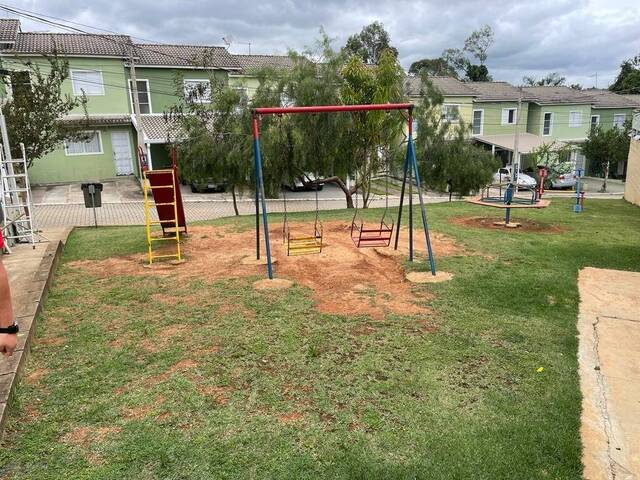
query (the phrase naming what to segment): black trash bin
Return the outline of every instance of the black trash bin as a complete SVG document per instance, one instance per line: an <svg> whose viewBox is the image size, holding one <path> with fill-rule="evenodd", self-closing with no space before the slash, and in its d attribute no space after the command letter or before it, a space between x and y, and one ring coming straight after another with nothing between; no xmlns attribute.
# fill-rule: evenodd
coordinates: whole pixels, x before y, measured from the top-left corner
<svg viewBox="0 0 640 480"><path fill-rule="evenodd" d="M84 200L86 208L101 207L101 193L103 189L103 184L98 182L88 182L86 183L82 183L81 187L83 192Z"/></svg>

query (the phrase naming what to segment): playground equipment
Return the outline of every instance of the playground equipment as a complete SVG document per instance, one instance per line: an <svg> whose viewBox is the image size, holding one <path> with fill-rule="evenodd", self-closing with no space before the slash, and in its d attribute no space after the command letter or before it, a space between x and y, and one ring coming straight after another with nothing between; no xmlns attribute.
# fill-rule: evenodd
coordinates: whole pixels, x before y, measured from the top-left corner
<svg viewBox="0 0 640 480"><path fill-rule="evenodd" d="M469 202L478 205L505 209L505 219L500 224L506 227L516 227L520 225L516 223L511 223L511 208L546 208L550 203L550 201L539 198L538 188L519 187L512 181L508 183L493 184L486 187L482 190L481 195L467 201Z"/></svg>
<svg viewBox="0 0 640 480"><path fill-rule="evenodd" d="M180 233L187 234L187 229L181 195L178 180L178 175L175 148L172 152L172 165L171 169L151 170L143 171L143 185L145 218L149 264L153 263L154 259L165 258L173 258L179 261L182 260L180 245ZM152 250L155 242L168 242L175 241L175 253L165 253L157 254ZM154 237L153 226L161 226L161 235ZM155 205L158 220L152 220L151 210Z"/></svg>
<svg viewBox="0 0 640 480"><path fill-rule="evenodd" d="M389 165L387 165L387 170L385 178L385 207L378 226L377 224L374 228L365 226L364 221L359 214L357 191L355 198L355 209L351 227L351 237L356 247L388 247L393 235L394 223L392 219L390 223L386 219L388 211L388 201L389 195L388 182L389 184L388 169Z"/></svg>
<svg viewBox="0 0 640 480"><path fill-rule="evenodd" d="M319 219L319 212L318 189L316 186L315 191L315 215L313 233L310 235L295 235L291 232L288 219L286 196L286 192L283 192L284 213L283 226L283 242L286 247L288 256L312 254L318 254L322 252L323 242L323 226Z"/></svg>
<svg viewBox="0 0 640 480"><path fill-rule="evenodd" d="M584 174L584 170L579 167L576 170L576 182L575 189L576 193L575 198L575 203L572 210L576 213L581 213L583 210L585 192L582 189L582 184L581 179Z"/></svg>
<svg viewBox="0 0 640 480"><path fill-rule="evenodd" d="M253 115L252 122L256 185L256 258L260 260L260 216L263 224L268 278L273 280L273 268L269 232L267 207L265 198L260 145L260 117L267 115L302 114L346 112L387 111L406 111L408 123L407 151L403 167L403 179L396 231L396 235L394 248L397 249L402 215L405 189L407 182L409 182L409 260L413 261L414 254L413 247L413 197L412 192L414 181L417 187L422 216L422 220L431 271L432 275L436 274L435 260L433 256L419 174L418 172L413 141L413 104L386 104L326 106L291 107L269 107L253 109ZM390 240L392 231L387 233L389 226L385 221L386 207L380 227L376 229L369 229L364 227L364 222L360 222L359 226L352 220L352 238L354 238L353 228L357 227L358 239L363 237L367 238L368 234L377 235L377 240L381 241L388 236L387 245ZM318 209L316 203L316 219ZM320 243L322 234L320 230Z"/></svg>

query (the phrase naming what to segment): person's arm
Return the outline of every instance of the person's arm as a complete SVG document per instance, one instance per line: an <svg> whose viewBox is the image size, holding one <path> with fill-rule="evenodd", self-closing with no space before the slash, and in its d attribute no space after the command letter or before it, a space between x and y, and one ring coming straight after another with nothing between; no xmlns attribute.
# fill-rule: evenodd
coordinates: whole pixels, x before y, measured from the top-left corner
<svg viewBox="0 0 640 480"><path fill-rule="evenodd" d="M0 259L0 329L6 329L13 330L14 320L8 276L5 267ZM17 331L14 333L0 333L0 353L7 357L12 355L16 347L17 341Z"/></svg>

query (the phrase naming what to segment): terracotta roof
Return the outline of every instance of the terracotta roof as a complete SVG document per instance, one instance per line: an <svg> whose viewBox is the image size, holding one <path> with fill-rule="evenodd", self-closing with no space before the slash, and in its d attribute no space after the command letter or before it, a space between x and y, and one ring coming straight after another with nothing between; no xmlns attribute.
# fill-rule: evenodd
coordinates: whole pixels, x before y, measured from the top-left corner
<svg viewBox="0 0 640 480"><path fill-rule="evenodd" d="M146 114L141 116L141 120L146 140L150 143L167 143L176 139L177 135L173 125L167 122L163 114ZM135 117L131 117L134 121L135 124Z"/></svg>
<svg viewBox="0 0 640 480"><path fill-rule="evenodd" d="M475 101L481 102L504 101L513 101L517 102L520 96L520 90L506 82L493 81L491 82L469 82L465 84L475 91L477 95ZM529 96L523 94L523 101L529 101Z"/></svg>
<svg viewBox="0 0 640 480"><path fill-rule="evenodd" d="M0 43L6 43L15 42L17 36L20 29L20 21L16 19L0 19Z"/></svg>
<svg viewBox="0 0 640 480"><path fill-rule="evenodd" d="M620 96L622 96L626 98L631 101L632 105L633 103L635 107L640 107L640 94L624 94Z"/></svg>
<svg viewBox="0 0 640 480"><path fill-rule="evenodd" d="M139 58L139 64L145 66L182 66L186 67L193 66L239 70L240 66L236 58L232 55L223 47L209 46L185 45L159 44L136 44L137 55Z"/></svg>
<svg viewBox="0 0 640 480"><path fill-rule="evenodd" d="M475 96L477 93L463 82L453 77L447 76L430 76L428 77L431 82L443 95L454 96ZM405 80L405 89L410 96L417 96L421 94L422 84L421 76L407 76Z"/></svg>
<svg viewBox="0 0 640 480"><path fill-rule="evenodd" d="M289 70L293 68L294 62L292 58L286 55L233 55L242 69L245 71L255 70L263 68L271 68L285 70Z"/></svg>
<svg viewBox="0 0 640 480"><path fill-rule="evenodd" d="M25 54L51 54L55 52L66 55L101 56L110 56L123 57L128 56L128 45L131 41L129 36L123 35L105 35L58 33L28 33L18 33L15 45L11 48L5 51L6 53Z"/></svg>
<svg viewBox="0 0 640 480"><path fill-rule="evenodd" d="M638 100L636 101L624 95L617 94L608 90L600 89L588 89L583 92L590 97L592 105L596 108L632 108L640 106L640 95L637 96Z"/></svg>
<svg viewBox="0 0 640 480"><path fill-rule="evenodd" d="M537 86L535 87L524 87L523 90L528 96L532 97L531 100L539 104L591 104L593 100L591 96L583 91L574 89L564 86Z"/></svg>
<svg viewBox="0 0 640 480"><path fill-rule="evenodd" d="M60 121L69 124L74 124L94 126L128 125L132 123L131 115L119 115L115 114L111 115L107 114L89 115L86 117L83 115L71 114L61 118Z"/></svg>

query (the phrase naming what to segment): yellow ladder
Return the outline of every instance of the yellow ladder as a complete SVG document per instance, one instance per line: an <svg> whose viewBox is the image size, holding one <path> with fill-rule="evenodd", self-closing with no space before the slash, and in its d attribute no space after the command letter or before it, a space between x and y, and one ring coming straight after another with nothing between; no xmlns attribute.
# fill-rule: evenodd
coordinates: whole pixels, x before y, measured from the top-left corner
<svg viewBox="0 0 640 480"><path fill-rule="evenodd" d="M180 231L178 223L177 195L176 192L177 184L174 169L168 170L153 170L143 172L143 184L144 202L145 218L149 265L152 264L154 259L165 258L174 258L178 261L182 261L180 243ZM152 220L151 215L151 207L173 205L174 218L165 220ZM153 198L149 193L156 189L166 189L171 187L173 195L173 201L168 203L156 203ZM171 173L172 185L161 185L153 186L147 177L147 173ZM175 253L167 254L155 254L152 247L154 242L176 241L176 249ZM161 229L163 236L157 237L152 237L152 226L158 226L162 227L162 223L172 223L175 227L175 235L168 237L164 237L164 230Z"/></svg>

